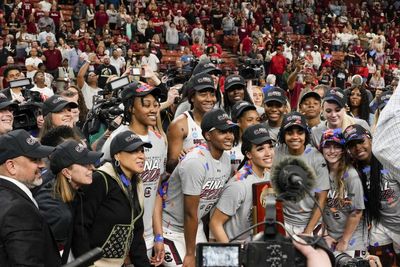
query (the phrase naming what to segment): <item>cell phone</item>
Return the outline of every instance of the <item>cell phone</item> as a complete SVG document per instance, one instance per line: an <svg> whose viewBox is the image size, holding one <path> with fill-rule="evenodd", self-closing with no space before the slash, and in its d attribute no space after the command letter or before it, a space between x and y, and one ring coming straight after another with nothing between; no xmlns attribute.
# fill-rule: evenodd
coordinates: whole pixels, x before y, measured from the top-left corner
<svg viewBox="0 0 400 267"><path fill-rule="evenodd" d="M140 68L132 68L131 71L131 75L136 76L140 76L141 75L141 71Z"/></svg>
<svg viewBox="0 0 400 267"><path fill-rule="evenodd" d="M197 243L197 262L196 267L224 267L228 266L233 267L241 267L241 258L240 254L241 248L241 243Z"/></svg>

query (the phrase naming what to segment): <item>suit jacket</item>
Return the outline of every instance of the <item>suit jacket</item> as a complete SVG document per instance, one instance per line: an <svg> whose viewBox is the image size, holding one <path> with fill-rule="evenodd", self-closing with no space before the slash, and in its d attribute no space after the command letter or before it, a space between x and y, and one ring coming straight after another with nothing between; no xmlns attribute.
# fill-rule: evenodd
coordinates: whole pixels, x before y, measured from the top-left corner
<svg viewBox="0 0 400 267"><path fill-rule="evenodd" d="M26 193L14 184L6 180L0 178L0 266L4 267L13 266L57 267L61 265L61 260L59 252L49 227L41 215L38 209Z"/></svg>

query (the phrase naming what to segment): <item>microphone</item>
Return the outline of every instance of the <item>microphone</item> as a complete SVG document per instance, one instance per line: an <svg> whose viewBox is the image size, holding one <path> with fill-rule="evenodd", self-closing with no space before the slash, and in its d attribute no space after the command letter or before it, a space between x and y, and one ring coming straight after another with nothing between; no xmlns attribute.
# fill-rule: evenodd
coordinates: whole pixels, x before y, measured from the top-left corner
<svg viewBox="0 0 400 267"><path fill-rule="evenodd" d="M302 159L293 157L286 157L277 164L272 167L271 176L271 180L273 187L277 194L278 199L292 201L297 202L301 200L306 196L306 192L312 190L315 184L316 176L313 170Z"/></svg>

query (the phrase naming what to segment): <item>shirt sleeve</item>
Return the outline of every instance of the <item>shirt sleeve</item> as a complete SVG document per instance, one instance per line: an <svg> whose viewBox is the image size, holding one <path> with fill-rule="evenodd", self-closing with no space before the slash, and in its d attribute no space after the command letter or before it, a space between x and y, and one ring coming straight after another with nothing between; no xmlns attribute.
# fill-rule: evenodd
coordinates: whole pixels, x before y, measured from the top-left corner
<svg viewBox="0 0 400 267"><path fill-rule="evenodd" d="M359 176L357 172L353 169L349 169L347 173L348 177L344 177L346 183L349 200L350 198L352 202L352 206L354 209L361 210L365 209L364 196L363 187Z"/></svg>
<svg viewBox="0 0 400 267"><path fill-rule="evenodd" d="M220 211L229 216L231 216L235 215L237 211L243 203L245 195L243 191L244 187L241 183L237 181L233 181L227 185L220 197L216 206Z"/></svg>
<svg viewBox="0 0 400 267"><path fill-rule="evenodd" d="M182 185L182 190L183 194L196 196L200 195L204 179L206 174L207 164L198 158L190 158L182 162L178 170Z"/></svg>
<svg viewBox="0 0 400 267"><path fill-rule="evenodd" d="M330 186L329 179L329 173L326 162L322 155L317 151L315 151L315 155L313 163L313 165L315 172L317 180L315 186L315 188L317 192L321 190L329 190Z"/></svg>
<svg viewBox="0 0 400 267"><path fill-rule="evenodd" d="M391 172L397 177L400 177L400 141L399 143L400 137L400 83L380 115L374 135L372 149L374 154L377 158L384 166L387 169Z"/></svg>

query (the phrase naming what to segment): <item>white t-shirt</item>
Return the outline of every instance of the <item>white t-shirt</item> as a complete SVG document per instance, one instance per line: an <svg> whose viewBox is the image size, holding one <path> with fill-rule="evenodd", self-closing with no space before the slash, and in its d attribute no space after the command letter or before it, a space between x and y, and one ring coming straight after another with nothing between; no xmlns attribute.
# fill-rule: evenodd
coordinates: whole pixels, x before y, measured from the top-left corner
<svg viewBox="0 0 400 267"><path fill-rule="evenodd" d="M25 66L31 65L37 67L38 67L39 64L44 62L38 57L36 57L34 58L30 57L25 60ZM27 71L27 78L31 78L31 80L36 72L36 70L32 70L34 71Z"/></svg>
<svg viewBox="0 0 400 267"><path fill-rule="evenodd" d="M91 109L93 105L93 96L97 95L100 88L94 88L90 86L85 82L82 88L81 89L86 105L88 109Z"/></svg>
<svg viewBox="0 0 400 267"><path fill-rule="evenodd" d="M42 96L46 99L54 95L54 91L51 89L47 87L41 88L39 88L35 85L34 87L30 89L30 91L39 92L41 95Z"/></svg>
<svg viewBox="0 0 400 267"><path fill-rule="evenodd" d="M143 56L141 60L141 65L148 65L152 71L157 72L158 68L158 65L156 64L160 63L160 62L157 56L151 53L150 53L149 57Z"/></svg>

